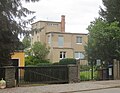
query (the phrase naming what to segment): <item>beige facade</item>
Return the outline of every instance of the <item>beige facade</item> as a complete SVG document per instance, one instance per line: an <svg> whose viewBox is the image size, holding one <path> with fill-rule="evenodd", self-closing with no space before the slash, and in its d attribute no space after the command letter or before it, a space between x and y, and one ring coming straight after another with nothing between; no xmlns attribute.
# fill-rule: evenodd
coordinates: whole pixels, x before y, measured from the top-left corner
<svg viewBox="0 0 120 93"><path fill-rule="evenodd" d="M47 21L39 21L37 22L32 24L32 29L34 29L32 33L31 44L32 44L37 41L39 41L43 43L46 43L47 46L50 47L50 52L47 58L52 62L59 62L60 59L65 58L69 58L84 59L85 61L85 57L84 53L85 53L84 47L87 42L88 38L88 35L87 34L79 33L69 33L65 32L65 16L62 15L61 18L61 22ZM36 29L38 30L35 30Z"/></svg>

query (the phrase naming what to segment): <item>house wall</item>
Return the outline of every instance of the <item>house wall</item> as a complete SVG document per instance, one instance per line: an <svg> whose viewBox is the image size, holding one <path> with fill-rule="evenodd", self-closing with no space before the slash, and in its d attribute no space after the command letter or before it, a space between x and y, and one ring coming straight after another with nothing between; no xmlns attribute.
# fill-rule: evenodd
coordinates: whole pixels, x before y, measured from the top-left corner
<svg viewBox="0 0 120 93"><path fill-rule="evenodd" d="M74 50L70 49L65 48L67 49L61 48L54 48L52 54L52 62L54 63L55 62L59 62L60 59L61 61L60 56L60 51L66 52L66 58L73 58L73 51Z"/></svg>
<svg viewBox="0 0 120 93"><path fill-rule="evenodd" d="M32 27L33 29L38 28L36 29L42 28L42 30L36 33L35 31L34 34L32 36L32 40L31 44L34 44L34 42L39 41L42 43L46 43L46 46L50 48L50 52L47 57L47 59L48 59L52 62L59 62L60 58L60 51L64 51L68 54L66 54L66 58L74 58L74 53L77 52L85 52L84 47L86 45L88 38L87 34L75 33L66 33L65 30L65 16L61 16L61 22L47 21L39 21L35 23L32 24ZM58 46L58 39L59 35L63 36L64 38L64 44L61 48L61 46ZM81 36L82 38L82 44L77 44L76 42L76 38L77 36ZM51 42L48 42L48 37L50 38Z"/></svg>
<svg viewBox="0 0 120 93"><path fill-rule="evenodd" d="M49 32L46 36L46 45L50 47L50 52L48 56L49 57L47 58L53 62L59 62L60 58L60 51L62 51L66 52L66 58L74 58L74 52L85 52L84 47L86 45L87 41L87 34L82 34L84 35L80 34L66 33L55 33L51 32L50 34ZM64 38L64 44L61 48L61 46L58 46L58 39L59 35L63 36ZM83 41L82 44L77 44L76 41L76 36L81 36ZM48 35L49 37L52 33L51 40L51 43L48 43Z"/></svg>
<svg viewBox="0 0 120 93"><path fill-rule="evenodd" d="M57 32L55 31L60 32L61 32L60 28L61 30L61 23L59 22L43 21L39 21L33 24L32 25L32 29L38 29L37 33L36 31L33 31L32 37L31 40L31 44L34 44L34 42L39 41L43 43L45 43L46 39L45 33L46 34L48 32ZM42 30L39 30L40 29Z"/></svg>

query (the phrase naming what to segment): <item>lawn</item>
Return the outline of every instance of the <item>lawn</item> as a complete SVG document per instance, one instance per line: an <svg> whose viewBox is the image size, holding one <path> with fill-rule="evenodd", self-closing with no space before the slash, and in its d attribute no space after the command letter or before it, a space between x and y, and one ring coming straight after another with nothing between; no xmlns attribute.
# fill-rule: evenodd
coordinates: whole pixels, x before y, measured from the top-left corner
<svg viewBox="0 0 120 93"><path fill-rule="evenodd" d="M80 74L80 79L81 81L85 81L92 80L92 74L91 70L87 70L89 71L81 71ZM93 79L96 80L97 78L97 73L99 72L95 71L93 73Z"/></svg>

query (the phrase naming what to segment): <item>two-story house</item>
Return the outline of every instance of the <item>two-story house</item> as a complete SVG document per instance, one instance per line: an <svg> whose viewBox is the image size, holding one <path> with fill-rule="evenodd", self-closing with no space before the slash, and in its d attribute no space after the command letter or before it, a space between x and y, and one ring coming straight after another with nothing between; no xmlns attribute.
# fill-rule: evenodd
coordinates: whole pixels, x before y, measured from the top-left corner
<svg viewBox="0 0 120 93"><path fill-rule="evenodd" d="M37 29L39 30L34 30L32 34L31 43L32 44L34 44L34 42L39 41L46 44L46 45L50 47L50 52L48 56L47 55L47 59L48 59L52 62L59 62L60 59L67 58L73 58L85 60L84 61L86 65L85 55L83 54L85 53L84 46L87 42L88 38L88 35L87 34L79 33L71 33L65 32L65 17L63 14L61 17L61 22L47 21L39 21L32 24L32 29Z"/></svg>

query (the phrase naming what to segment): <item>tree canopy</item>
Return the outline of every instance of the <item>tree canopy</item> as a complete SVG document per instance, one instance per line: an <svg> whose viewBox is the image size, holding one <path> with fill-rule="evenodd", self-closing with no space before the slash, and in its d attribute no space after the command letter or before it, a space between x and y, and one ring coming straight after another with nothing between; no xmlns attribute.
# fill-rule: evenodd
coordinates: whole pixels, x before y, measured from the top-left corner
<svg viewBox="0 0 120 93"><path fill-rule="evenodd" d="M109 61L113 61L111 60L116 59L120 60L120 29L118 25L118 22L114 22L109 24L109 23L104 20L100 18L96 19L95 21L91 22L91 23L88 28L89 34L88 45L86 47L86 51L88 55L88 59L90 60L94 60L99 59L107 62Z"/></svg>
<svg viewBox="0 0 120 93"><path fill-rule="evenodd" d="M47 48L45 44L43 44L40 42L35 42L31 47L31 49L26 50L26 53L27 57L25 59L25 64L28 65L38 65L46 63L50 63L49 60L46 59L46 55L47 56L49 52L49 48Z"/></svg>
<svg viewBox="0 0 120 93"><path fill-rule="evenodd" d="M24 37L22 41L23 45L24 45L24 49L29 48L30 48L31 44L31 39L29 35L28 35Z"/></svg>
<svg viewBox="0 0 120 93"><path fill-rule="evenodd" d="M120 0L102 0L103 2L104 7L101 7L99 13L100 17L96 19L94 20L96 21L92 21L88 27L89 35L88 39L88 43L86 47L85 45L86 52L88 56L88 59L91 60L95 60L99 59L103 61L110 62L114 60L112 59L115 59L120 60Z"/></svg>
<svg viewBox="0 0 120 93"><path fill-rule="evenodd" d="M105 8L101 8L99 13L106 21L111 22L118 21L120 24L120 0L102 0L103 2L103 4Z"/></svg>
<svg viewBox="0 0 120 93"><path fill-rule="evenodd" d="M48 55L49 51L49 47L48 49L45 44L43 44L40 42L35 42L32 47L31 49L34 55L35 56L40 59L43 60L45 60L47 55Z"/></svg>
<svg viewBox="0 0 120 93"><path fill-rule="evenodd" d="M10 65L10 62L9 61L11 57L11 55L18 47L20 43L18 38L18 34L21 33L26 32L26 25L30 23L34 18L34 17L30 19L26 20L23 19L23 17L27 17L27 15L35 13L33 12L35 11L31 11L26 8L22 6L22 0L0 0L0 66L9 65ZM40 0L24 0L27 2L33 2L38 1Z"/></svg>

